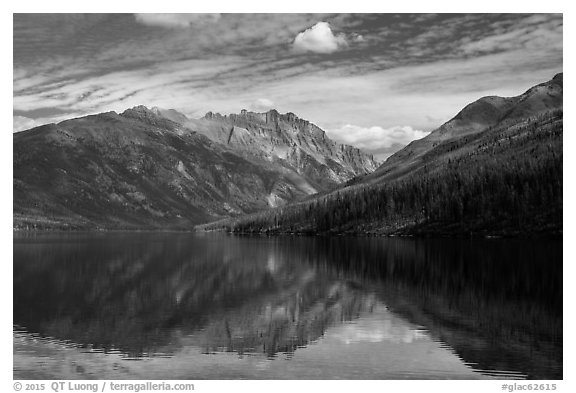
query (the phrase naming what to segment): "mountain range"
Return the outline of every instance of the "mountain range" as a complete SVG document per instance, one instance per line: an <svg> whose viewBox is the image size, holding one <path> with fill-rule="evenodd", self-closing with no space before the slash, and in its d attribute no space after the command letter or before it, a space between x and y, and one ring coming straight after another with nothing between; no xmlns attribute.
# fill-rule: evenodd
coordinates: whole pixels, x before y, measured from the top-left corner
<svg viewBox="0 0 576 393"><path fill-rule="evenodd" d="M280 115L275 109L265 113L243 112L226 116L210 113L200 119L189 119L178 111L138 106L120 113L108 112L45 125L14 134L13 141L14 229L190 229L196 224L257 211L296 201L318 192L325 192L356 176L373 172L379 165L374 158L356 148L334 142L319 127L290 113Z"/></svg>
<svg viewBox="0 0 576 393"><path fill-rule="evenodd" d="M381 164L360 150L331 140L322 129L292 113L280 114L276 110L260 113L243 110L238 114L223 115L210 112L198 119L191 119L176 110L138 106L120 113L108 112L45 125L13 135L14 162L14 229L187 229L222 230L237 232L294 233L453 234L493 234L560 233L562 229L562 184L563 74L558 74L552 80L536 85L517 97L483 97L465 107L453 118L422 139L414 141Z"/></svg>
<svg viewBox="0 0 576 393"><path fill-rule="evenodd" d="M330 191L288 206L200 227L207 230L217 229L238 232L293 233L359 233L397 235L475 235L557 234L562 232L562 194L563 74L558 74L552 80L536 85L517 97L484 97L468 105L453 118L422 139L414 141L390 157L372 173L358 176Z"/></svg>

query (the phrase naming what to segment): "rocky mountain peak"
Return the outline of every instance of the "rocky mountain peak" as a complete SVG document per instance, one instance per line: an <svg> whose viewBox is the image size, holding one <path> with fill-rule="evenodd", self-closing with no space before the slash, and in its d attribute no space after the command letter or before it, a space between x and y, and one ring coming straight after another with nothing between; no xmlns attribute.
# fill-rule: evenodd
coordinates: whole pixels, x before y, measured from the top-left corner
<svg viewBox="0 0 576 393"><path fill-rule="evenodd" d="M135 113L146 114L154 114L154 112L144 105L138 105L131 108L125 110L122 114L122 115Z"/></svg>
<svg viewBox="0 0 576 393"><path fill-rule="evenodd" d="M279 112L274 109L272 109L267 112L266 113L266 123L269 124L277 124L279 116L280 116Z"/></svg>
<svg viewBox="0 0 576 393"><path fill-rule="evenodd" d="M219 113L207 112L202 119L211 120L230 122L237 126L244 127L251 125L257 126L261 125L266 126L278 127L279 122L287 125L293 129L299 131L321 130L319 128L307 120L299 118L298 116L291 112L282 114L275 109L271 109L265 112L253 112L243 108L238 114L234 113L227 115L223 115ZM320 136L323 136L323 130L320 134Z"/></svg>
<svg viewBox="0 0 576 393"><path fill-rule="evenodd" d="M553 88L559 89L563 89L563 73L558 73L549 81L544 84L550 89L555 89Z"/></svg>
<svg viewBox="0 0 576 393"><path fill-rule="evenodd" d="M139 105L128 109L121 113L121 116L128 118L141 119L155 119L159 116L147 107L143 105Z"/></svg>
<svg viewBox="0 0 576 393"><path fill-rule="evenodd" d="M167 118L165 119L171 120L182 125L189 121L188 117L182 113L179 112L173 109L165 109L157 107L154 107L150 110L157 115L157 116Z"/></svg>
<svg viewBox="0 0 576 393"><path fill-rule="evenodd" d="M125 118L137 120L154 126L172 130L179 128L179 124L160 114L158 111L152 110L147 107L143 105L139 105L132 108L125 110L120 116Z"/></svg>
<svg viewBox="0 0 576 393"><path fill-rule="evenodd" d="M154 108L150 111L145 107L136 107L125 112L126 116L134 117L156 125L154 116L172 121L179 133L186 129L200 133L215 142L219 143L249 159L263 160L268 163L275 163L306 177L316 190L325 189L358 175L369 173L376 169L379 164L373 157L352 146L342 145L330 139L321 128L291 112L281 114L275 108L264 112L255 112L243 109L238 113L226 115L209 111L202 118L192 119L174 110Z"/></svg>
<svg viewBox="0 0 576 393"><path fill-rule="evenodd" d="M563 73L560 73L556 74L553 78L553 80L561 83L563 82Z"/></svg>
<svg viewBox="0 0 576 393"><path fill-rule="evenodd" d="M206 119L210 120L217 119L224 119L227 117L225 116L224 116L219 113L215 113L211 111L210 111L206 113L203 118Z"/></svg>

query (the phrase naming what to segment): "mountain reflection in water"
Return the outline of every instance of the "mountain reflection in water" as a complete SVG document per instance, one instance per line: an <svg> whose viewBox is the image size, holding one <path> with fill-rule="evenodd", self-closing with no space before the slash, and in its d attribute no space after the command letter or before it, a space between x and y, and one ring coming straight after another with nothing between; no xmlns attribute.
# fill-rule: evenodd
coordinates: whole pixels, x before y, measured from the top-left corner
<svg viewBox="0 0 576 393"><path fill-rule="evenodd" d="M218 234L144 233L54 234L14 235L14 378L200 379L255 378L388 379L411 378L511 378L562 379L562 241L389 239L377 238L236 237Z"/></svg>

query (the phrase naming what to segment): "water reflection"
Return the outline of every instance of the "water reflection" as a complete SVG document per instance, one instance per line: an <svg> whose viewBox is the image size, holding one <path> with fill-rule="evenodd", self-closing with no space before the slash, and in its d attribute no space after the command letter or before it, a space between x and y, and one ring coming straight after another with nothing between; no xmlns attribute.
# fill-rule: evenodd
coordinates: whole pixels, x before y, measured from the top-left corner
<svg viewBox="0 0 576 393"><path fill-rule="evenodd" d="M14 237L14 275L15 377L98 378L246 378L446 378L521 377L545 379L562 378L562 265L561 242L494 240L480 241L278 237L271 238L163 233L125 234L81 234L77 233ZM146 360L136 366L117 359Z"/></svg>

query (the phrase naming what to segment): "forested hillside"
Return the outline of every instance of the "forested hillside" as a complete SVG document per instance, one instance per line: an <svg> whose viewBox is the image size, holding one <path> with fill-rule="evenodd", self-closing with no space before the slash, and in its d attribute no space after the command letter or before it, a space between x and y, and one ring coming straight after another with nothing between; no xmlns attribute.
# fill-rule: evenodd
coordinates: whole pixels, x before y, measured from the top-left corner
<svg viewBox="0 0 576 393"><path fill-rule="evenodd" d="M297 233L363 233L386 234L461 234L509 235L541 233L556 234L562 232L562 150L563 110L557 109L524 119L509 119L478 133L451 138L436 144L424 154L424 165L404 176L382 183L363 182L361 178L347 187L312 200L232 220L218 222L201 228L225 230L234 232Z"/></svg>

